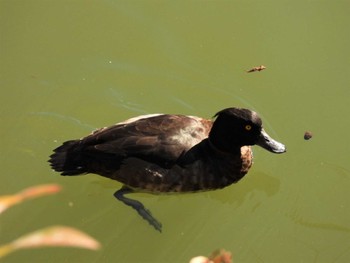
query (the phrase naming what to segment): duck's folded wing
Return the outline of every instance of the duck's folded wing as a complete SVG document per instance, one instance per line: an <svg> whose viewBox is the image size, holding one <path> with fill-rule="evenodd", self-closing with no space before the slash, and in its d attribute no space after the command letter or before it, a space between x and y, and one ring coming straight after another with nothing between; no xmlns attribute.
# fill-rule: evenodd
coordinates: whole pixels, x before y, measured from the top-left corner
<svg viewBox="0 0 350 263"><path fill-rule="evenodd" d="M116 158L122 158L135 157L150 161L168 164L175 162L180 155L207 137L211 126L211 122L197 117L191 117L180 115L160 115L152 117L137 119L131 122L126 122L98 130L83 140L87 146L86 150L93 154L107 154L112 155Z"/></svg>

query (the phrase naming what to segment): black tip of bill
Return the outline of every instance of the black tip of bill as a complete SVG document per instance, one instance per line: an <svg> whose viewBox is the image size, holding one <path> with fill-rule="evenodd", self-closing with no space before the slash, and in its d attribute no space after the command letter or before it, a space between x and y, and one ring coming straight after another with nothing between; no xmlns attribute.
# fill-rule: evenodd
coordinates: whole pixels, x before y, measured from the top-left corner
<svg viewBox="0 0 350 263"><path fill-rule="evenodd" d="M261 132L260 137L257 143L256 144L269 151L278 154L286 152L286 148L285 145L273 139L262 129Z"/></svg>

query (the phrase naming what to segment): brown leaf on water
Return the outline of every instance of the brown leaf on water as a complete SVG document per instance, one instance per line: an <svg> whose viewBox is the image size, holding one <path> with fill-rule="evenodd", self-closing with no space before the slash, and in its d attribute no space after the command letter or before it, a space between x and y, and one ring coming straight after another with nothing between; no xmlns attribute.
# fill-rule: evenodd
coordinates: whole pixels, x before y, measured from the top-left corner
<svg viewBox="0 0 350 263"><path fill-rule="evenodd" d="M254 72L258 71L259 72L267 68L263 65L259 65L261 66L254 67L249 70L245 71L248 73Z"/></svg>
<svg viewBox="0 0 350 263"><path fill-rule="evenodd" d="M215 250L209 257L199 256L195 257L190 260L190 263L232 263L232 256L231 252L227 251L223 249L217 249L219 250Z"/></svg>
<svg viewBox="0 0 350 263"><path fill-rule="evenodd" d="M36 248L43 247L75 247L93 250L98 250L101 246L99 242L90 236L76 229L70 227L62 226L53 226L33 232L21 237L10 243L0 247L0 258L10 253L20 249Z"/></svg>
<svg viewBox="0 0 350 263"><path fill-rule="evenodd" d="M21 237L12 242L12 246L16 249L31 248L47 246L62 247L78 247L93 250L97 250L101 247L100 243L93 238L86 234L76 229L70 227L62 226L53 226L47 228L36 231Z"/></svg>
<svg viewBox="0 0 350 263"><path fill-rule="evenodd" d="M29 199L46 195L54 194L60 191L62 187L56 184L48 184L46 185L40 185L27 188L21 191L16 194L10 195L0 196L0 214L10 207L19 203L27 199Z"/></svg>
<svg viewBox="0 0 350 263"><path fill-rule="evenodd" d="M189 263L211 263L209 259L209 258L202 256L197 256L193 258L192 258Z"/></svg>
<svg viewBox="0 0 350 263"><path fill-rule="evenodd" d="M46 185L40 185L32 187L27 188L17 194L21 195L24 199L28 199L43 196L57 193L58 192L61 190L61 186L56 184L48 184Z"/></svg>
<svg viewBox="0 0 350 263"><path fill-rule="evenodd" d="M232 256L231 252L227 251L224 250L224 249L221 249L214 251L209 258L210 258L211 262L216 263L232 263Z"/></svg>
<svg viewBox="0 0 350 263"><path fill-rule="evenodd" d="M20 196L14 195L9 195L7 196L0 196L0 214L10 207L16 204L21 202L23 200Z"/></svg>

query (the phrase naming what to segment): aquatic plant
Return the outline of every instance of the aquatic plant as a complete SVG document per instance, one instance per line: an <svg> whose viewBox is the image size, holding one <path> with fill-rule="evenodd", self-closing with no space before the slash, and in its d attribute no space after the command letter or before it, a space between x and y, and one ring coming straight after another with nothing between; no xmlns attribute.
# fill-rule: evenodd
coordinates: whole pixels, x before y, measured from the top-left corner
<svg viewBox="0 0 350 263"><path fill-rule="evenodd" d="M63 226L51 226L30 233L22 236L11 242L4 245L0 246L0 258L20 249L28 249L42 247L75 247L93 250L98 250L101 246L99 242L90 236L74 228ZM12 195L0 196L0 214L9 208L26 200L42 196L58 193L62 188L56 184L49 184L47 185L40 185L24 189L24 190Z"/></svg>

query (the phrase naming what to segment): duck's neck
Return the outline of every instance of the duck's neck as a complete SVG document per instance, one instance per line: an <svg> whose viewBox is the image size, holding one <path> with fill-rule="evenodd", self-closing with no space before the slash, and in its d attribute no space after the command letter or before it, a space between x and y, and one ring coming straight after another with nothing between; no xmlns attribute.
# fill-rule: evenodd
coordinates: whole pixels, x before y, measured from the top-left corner
<svg viewBox="0 0 350 263"><path fill-rule="evenodd" d="M241 146L240 145L236 145L222 144L221 142L210 136L207 139L207 143L210 148L216 152L223 154L227 154L240 155L241 152L240 151Z"/></svg>

